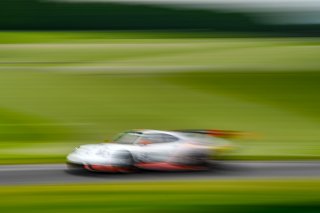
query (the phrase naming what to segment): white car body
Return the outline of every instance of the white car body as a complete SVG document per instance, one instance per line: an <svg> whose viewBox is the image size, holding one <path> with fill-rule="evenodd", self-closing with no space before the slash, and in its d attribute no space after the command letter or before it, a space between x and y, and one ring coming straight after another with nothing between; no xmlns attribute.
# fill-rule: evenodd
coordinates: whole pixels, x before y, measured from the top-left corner
<svg viewBox="0 0 320 213"><path fill-rule="evenodd" d="M114 172L123 172L130 171L134 168L152 169L159 170L178 170L199 169L203 167L215 151L225 149L229 149L233 146L230 141L205 134L200 134L192 132L149 130L133 130L122 133L114 140L108 143L93 144L83 145L77 148L67 156L67 162L70 168L84 168L91 171Z"/></svg>

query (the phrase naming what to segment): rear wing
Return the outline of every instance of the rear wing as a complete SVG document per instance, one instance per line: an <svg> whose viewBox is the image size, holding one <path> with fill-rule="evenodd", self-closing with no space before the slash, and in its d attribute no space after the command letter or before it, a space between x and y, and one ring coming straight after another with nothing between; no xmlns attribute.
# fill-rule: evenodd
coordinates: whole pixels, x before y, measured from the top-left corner
<svg viewBox="0 0 320 213"><path fill-rule="evenodd" d="M246 139L251 138L249 139L255 138L256 135L252 133L239 131L226 130L208 129L190 129L188 130L174 130L177 132L193 133L198 134L202 134L216 137L225 138L233 138L242 139Z"/></svg>

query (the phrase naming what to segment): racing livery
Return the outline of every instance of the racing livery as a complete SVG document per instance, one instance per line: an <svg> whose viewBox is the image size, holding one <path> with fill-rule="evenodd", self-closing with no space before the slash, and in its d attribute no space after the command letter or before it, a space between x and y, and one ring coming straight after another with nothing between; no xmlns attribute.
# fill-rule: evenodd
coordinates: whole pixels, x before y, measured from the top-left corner
<svg viewBox="0 0 320 213"><path fill-rule="evenodd" d="M166 170L202 170L207 168L209 160L213 155L219 152L232 149L233 144L225 138L238 136L240 134L234 131L212 130L181 130L171 131L149 130L131 130L119 134L111 142L107 143L81 145L67 156L67 164L70 169L75 169L79 168L91 171L108 172L131 172L137 169Z"/></svg>

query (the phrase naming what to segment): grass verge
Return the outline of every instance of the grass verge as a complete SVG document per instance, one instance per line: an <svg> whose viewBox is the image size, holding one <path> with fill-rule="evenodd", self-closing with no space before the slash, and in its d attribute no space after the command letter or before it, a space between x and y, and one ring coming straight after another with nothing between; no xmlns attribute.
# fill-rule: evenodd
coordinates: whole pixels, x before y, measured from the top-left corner
<svg viewBox="0 0 320 213"><path fill-rule="evenodd" d="M226 181L218 180L216 181L188 182L148 183L107 184L73 185L35 186L10 186L0 187L0 209L4 212L62 212L133 212L248 212L314 212L320 211L320 181L316 180L278 180L266 181L262 180L244 181Z"/></svg>

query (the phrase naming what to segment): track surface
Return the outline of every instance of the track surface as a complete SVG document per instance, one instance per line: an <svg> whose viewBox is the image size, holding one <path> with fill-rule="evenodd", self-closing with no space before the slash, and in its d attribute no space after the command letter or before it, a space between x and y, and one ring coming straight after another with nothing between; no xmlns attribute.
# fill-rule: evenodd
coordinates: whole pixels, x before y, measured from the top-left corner
<svg viewBox="0 0 320 213"><path fill-rule="evenodd" d="M103 182L134 182L157 181L191 180L212 179L239 179L262 178L268 179L273 178L320 178L320 161L290 162L246 162L225 161L221 162L215 162L210 170L198 172L163 172L145 171L129 174L109 174L101 173L79 172L76 173L68 171L64 164L32 165L22 165L0 166L0 185L34 184L48 184L71 183L75 183L80 182L84 183Z"/></svg>

